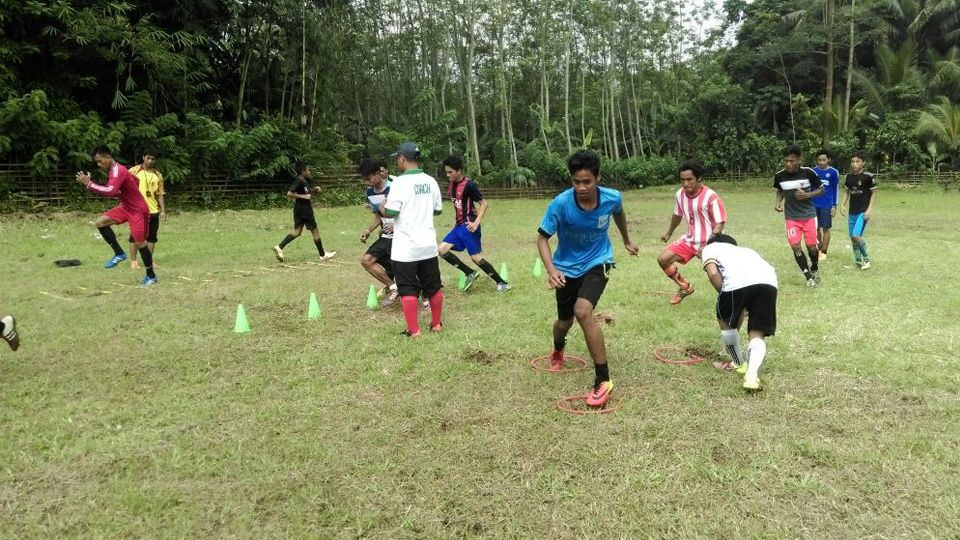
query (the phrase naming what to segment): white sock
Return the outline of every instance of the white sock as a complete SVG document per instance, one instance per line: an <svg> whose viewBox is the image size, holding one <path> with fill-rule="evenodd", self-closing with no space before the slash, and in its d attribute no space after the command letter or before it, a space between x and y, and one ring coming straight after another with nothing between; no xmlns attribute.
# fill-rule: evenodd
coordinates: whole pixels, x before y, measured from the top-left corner
<svg viewBox="0 0 960 540"><path fill-rule="evenodd" d="M721 338L727 352L730 356L734 364L739 365L744 362L739 340L739 332L735 329L726 329L721 331Z"/></svg>
<svg viewBox="0 0 960 540"><path fill-rule="evenodd" d="M397 287L396 283L391 283L389 286L389 290L393 291L397 291Z"/></svg>
<svg viewBox="0 0 960 540"><path fill-rule="evenodd" d="M754 338L750 340L748 347L748 355L749 359L746 377L748 379L753 379L757 377L759 369L764 359L766 352L766 346L763 338Z"/></svg>

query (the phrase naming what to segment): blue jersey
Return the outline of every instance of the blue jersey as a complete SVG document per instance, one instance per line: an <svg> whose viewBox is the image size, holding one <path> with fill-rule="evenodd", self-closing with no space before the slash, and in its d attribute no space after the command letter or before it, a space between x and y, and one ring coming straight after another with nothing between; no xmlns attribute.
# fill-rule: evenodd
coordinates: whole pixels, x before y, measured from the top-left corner
<svg viewBox="0 0 960 540"><path fill-rule="evenodd" d="M586 211L579 206L573 188L566 190L554 198L548 207L538 231L547 238L557 235L558 239L557 248L553 255L554 266L566 277L577 278L582 276L595 266L605 263L613 263L613 249L608 234L612 214L622 213L622 194L617 190L598 186L598 205L594 210Z"/></svg>
<svg viewBox="0 0 960 540"><path fill-rule="evenodd" d="M813 171L817 174L825 188L824 193L812 199L816 208L832 208L837 206L839 182L839 173L833 166L826 169L821 169L818 167L813 167Z"/></svg>

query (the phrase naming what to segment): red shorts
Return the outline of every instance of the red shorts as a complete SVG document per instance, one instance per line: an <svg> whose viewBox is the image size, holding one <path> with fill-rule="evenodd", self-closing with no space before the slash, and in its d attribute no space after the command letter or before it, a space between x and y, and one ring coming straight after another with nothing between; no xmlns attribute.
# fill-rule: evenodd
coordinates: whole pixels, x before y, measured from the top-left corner
<svg viewBox="0 0 960 540"><path fill-rule="evenodd" d="M109 210L103 214L112 220L119 224L127 222L129 225L130 234L136 243L140 243L145 242L149 229L149 222L150 216L149 212L135 213L130 213L120 205Z"/></svg>
<svg viewBox="0 0 960 540"><path fill-rule="evenodd" d="M818 244L817 235L817 221L815 217L801 220L786 220L786 228L788 243L792 246L800 245L802 236L807 246L815 246Z"/></svg>
<svg viewBox="0 0 960 540"><path fill-rule="evenodd" d="M698 255L698 251L688 244L681 240L677 240L667 246L667 249L681 258L681 262L685 264Z"/></svg>

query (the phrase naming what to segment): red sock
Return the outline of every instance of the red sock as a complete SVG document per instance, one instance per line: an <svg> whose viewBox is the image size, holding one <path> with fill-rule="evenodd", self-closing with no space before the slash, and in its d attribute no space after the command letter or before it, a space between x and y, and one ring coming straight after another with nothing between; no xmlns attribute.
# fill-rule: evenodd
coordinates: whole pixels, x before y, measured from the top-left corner
<svg viewBox="0 0 960 540"><path fill-rule="evenodd" d="M669 267L663 270L666 275L671 279L677 283L682 289L686 289L689 285L689 282L683 278L678 270L675 265L671 264Z"/></svg>
<svg viewBox="0 0 960 540"><path fill-rule="evenodd" d="M418 320L418 312L419 304L417 296L401 296L402 311L403 311L407 326L407 330L413 335L419 334L420 330Z"/></svg>
<svg viewBox="0 0 960 540"><path fill-rule="evenodd" d="M433 329L442 325L442 317L443 291L439 289L429 300L431 311L431 328Z"/></svg>

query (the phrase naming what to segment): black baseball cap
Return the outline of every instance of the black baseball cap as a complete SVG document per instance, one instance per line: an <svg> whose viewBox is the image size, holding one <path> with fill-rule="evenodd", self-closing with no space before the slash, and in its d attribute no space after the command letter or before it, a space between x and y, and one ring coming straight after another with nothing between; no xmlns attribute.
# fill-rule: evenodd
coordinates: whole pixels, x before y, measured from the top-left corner
<svg viewBox="0 0 960 540"><path fill-rule="evenodd" d="M400 144L396 152L392 153L390 157L402 156L407 159L416 160L420 160L420 149L416 143L408 141Z"/></svg>

